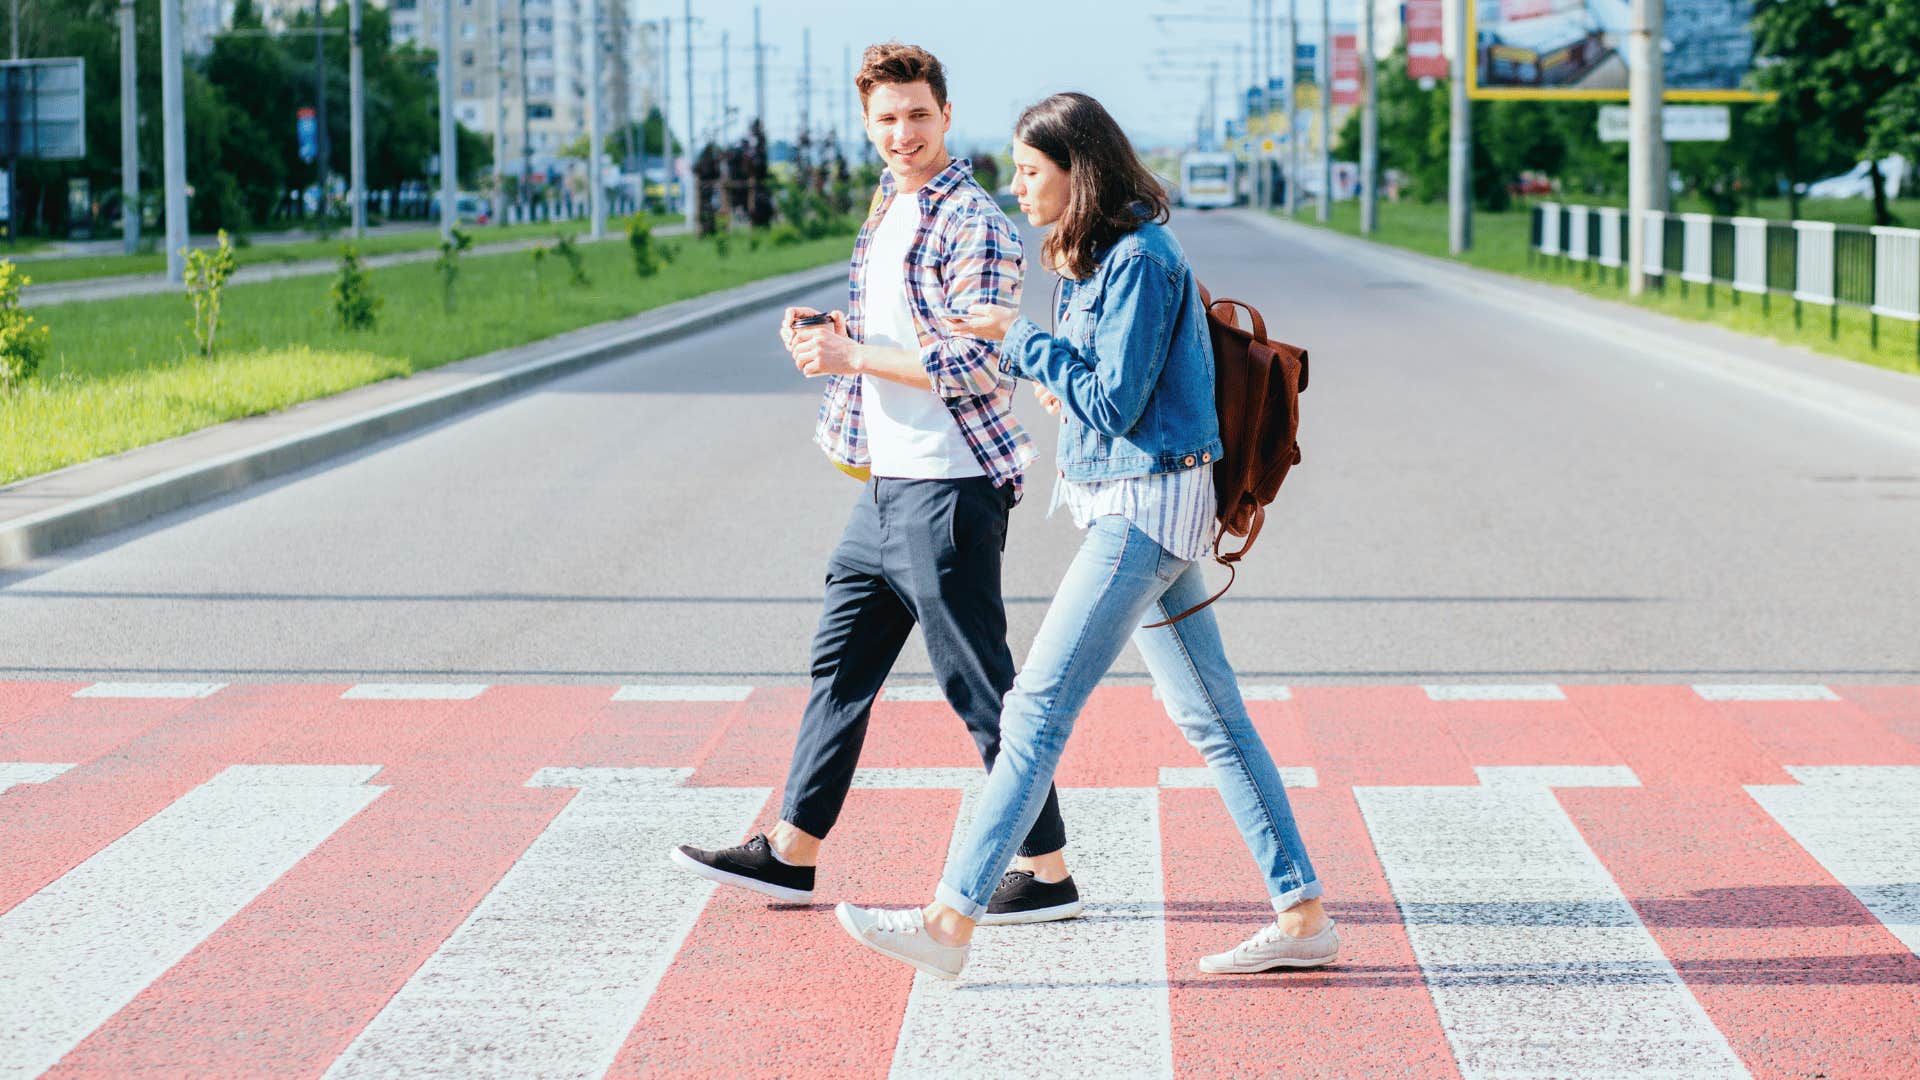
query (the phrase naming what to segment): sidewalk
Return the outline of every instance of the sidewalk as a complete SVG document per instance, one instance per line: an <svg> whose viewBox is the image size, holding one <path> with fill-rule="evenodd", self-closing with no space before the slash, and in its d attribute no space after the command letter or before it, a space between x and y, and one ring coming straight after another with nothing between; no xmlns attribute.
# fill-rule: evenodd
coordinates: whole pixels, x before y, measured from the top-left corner
<svg viewBox="0 0 1920 1080"><path fill-rule="evenodd" d="M167 280L164 274L141 274L96 278L43 285L30 285L22 290L21 306L29 307L179 291L183 287ZM232 286L333 273L340 267L337 259L319 259L292 263L245 266L238 268L231 279ZM430 261L439 257L436 249L369 256L362 261L370 269ZM468 250L468 255L487 255L525 251L547 242L550 238L532 238L488 244L477 244ZM688 228L683 224L656 228L653 232L654 237L669 237L684 234Z"/></svg>
<svg viewBox="0 0 1920 1080"><path fill-rule="evenodd" d="M1518 317L1537 320L1557 328L1584 331L1622 348L1692 364L1902 439L1920 442L1920 378L1745 335L1709 324L1679 319L1629 304L1596 299L1571 288L1489 271L1253 211L1232 211L1254 226L1290 242L1366 264L1387 273L1415 276L1425 283L1489 302Z"/></svg>
<svg viewBox="0 0 1920 1080"><path fill-rule="evenodd" d="M304 468L450 417L541 383L741 317L845 280L845 265L836 263L682 301L631 318L584 328L531 344L459 361L405 378L373 384L264 416L243 418L121 454L80 464L0 488L0 570L235 490L255 482Z"/></svg>

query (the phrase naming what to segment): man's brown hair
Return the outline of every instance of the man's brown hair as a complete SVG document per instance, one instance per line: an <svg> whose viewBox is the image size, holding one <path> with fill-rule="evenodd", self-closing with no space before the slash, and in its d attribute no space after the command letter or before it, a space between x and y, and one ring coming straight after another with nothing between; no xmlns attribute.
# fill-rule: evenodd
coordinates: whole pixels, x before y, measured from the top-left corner
<svg viewBox="0 0 1920 1080"><path fill-rule="evenodd" d="M938 59L925 49L895 40L869 46L864 52L861 69L855 79L864 112L870 92L878 85L924 82L929 85L937 105L944 107L947 103L947 91L944 70Z"/></svg>

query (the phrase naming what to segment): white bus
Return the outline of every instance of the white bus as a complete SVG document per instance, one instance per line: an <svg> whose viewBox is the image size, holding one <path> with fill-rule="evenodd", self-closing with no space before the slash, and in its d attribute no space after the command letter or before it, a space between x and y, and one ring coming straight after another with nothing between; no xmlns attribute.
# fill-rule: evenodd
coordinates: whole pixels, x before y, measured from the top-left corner
<svg viewBox="0 0 1920 1080"><path fill-rule="evenodd" d="M1180 204L1186 207L1209 208L1234 206L1237 202L1236 163L1234 156L1227 153L1194 151L1182 156L1180 171Z"/></svg>

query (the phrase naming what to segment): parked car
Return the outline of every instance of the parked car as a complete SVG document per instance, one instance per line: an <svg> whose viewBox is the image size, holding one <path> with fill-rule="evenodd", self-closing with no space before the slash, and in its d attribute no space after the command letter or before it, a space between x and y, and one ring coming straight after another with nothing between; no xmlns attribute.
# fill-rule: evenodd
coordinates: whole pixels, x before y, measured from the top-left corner
<svg viewBox="0 0 1920 1080"><path fill-rule="evenodd" d="M456 220L484 226L491 223L492 209L491 201L488 197L474 193L461 192L456 197ZM430 201L429 218L438 219L440 212L439 198L437 194Z"/></svg>
<svg viewBox="0 0 1920 1080"><path fill-rule="evenodd" d="M1873 193L1870 162L1859 162L1846 173L1801 186L1802 193L1811 198L1871 198ZM1897 198L1910 172L1909 163L1901 156L1895 155L1878 162L1884 180L1886 193L1889 198Z"/></svg>

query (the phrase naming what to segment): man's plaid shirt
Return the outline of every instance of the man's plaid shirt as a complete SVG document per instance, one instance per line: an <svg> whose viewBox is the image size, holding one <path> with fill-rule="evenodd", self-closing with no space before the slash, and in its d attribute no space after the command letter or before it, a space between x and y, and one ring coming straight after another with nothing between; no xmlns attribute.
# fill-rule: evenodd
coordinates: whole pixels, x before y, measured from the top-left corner
<svg viewBox="0 0 1920 1080"><path fill-rule="evenodd" d="M998 343L952 334L939 321L946 314L964 314L976 303L1018 308L1024 263L1017 232L989 194L973 178L969 160L955 159L919 192L919 223L905 262L908 297L931 390L945 400L965 441L996 486L1012 482L1017 498L1024 468L1038 455L1032 441L1011 412L1016 380L1000 371ZM815 437L832 461L851 471L870 467L859 376L829 375ZM865 268L872 236L895 196L895 177L886 171L854 248L850 271L849 336L863 342Z"/></svg>

